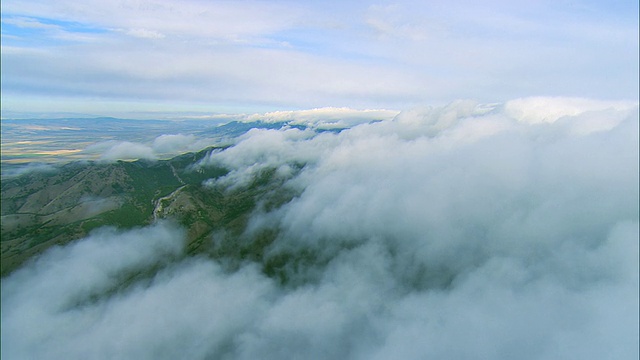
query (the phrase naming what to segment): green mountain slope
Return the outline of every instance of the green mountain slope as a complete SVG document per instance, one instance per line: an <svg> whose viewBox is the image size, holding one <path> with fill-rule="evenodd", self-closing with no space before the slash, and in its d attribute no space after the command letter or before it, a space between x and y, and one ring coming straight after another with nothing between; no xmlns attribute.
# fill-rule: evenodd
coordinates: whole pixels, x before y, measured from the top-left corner
<svg viewBox="0 0 640 360"><path fill-rule="evenodd" d="M226 169L213 166L199 167L193 166L215 149L210 148L199 152L185 154L172 159L153 162L143 161L107 163L79 162L67 164L52 173L32 173L5 180L1 184L2 208L1 244L2 276L6 275L30 258L52 246L64 244L87 235L93 229L104 226L127 228L147 225L157 219L172 219L185 227L188 235L187 252L191 255L197 254L234 259L231 263L247 260L260 260L266 246L274 239L273 235L260 234L250 241L239 241L249 216L259 203L263 206L285 203L295 195L283 189L271 170L264 171L248 186L230 191L224 188L203 184L205 180L218 178L228 173ZM213 234L226 234L218 237L214 247ZM264 268L273 268L272 263Z"/></svg>

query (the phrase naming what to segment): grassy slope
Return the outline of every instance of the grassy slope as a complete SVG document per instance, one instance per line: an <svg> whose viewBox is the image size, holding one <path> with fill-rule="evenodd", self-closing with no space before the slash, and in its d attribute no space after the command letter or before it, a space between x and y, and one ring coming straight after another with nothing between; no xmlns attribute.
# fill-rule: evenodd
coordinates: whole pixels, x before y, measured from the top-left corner
<svg viewBox="0 0 640 360"><path fill-rule="evenodd" d="M240 237L249 215L257 204L257 198L279 189L280 183L272 181L273 172L267 171L262 174L248 187L231 192L201 185L204 180L226 175L227 170L216 167L209 167L193 170L192 165L207 155L210 149L195 153L185 154L170 160L153 162L141 161L105 164L97 163L74 163L63 166L57 173L33 173L2 181L2 224L1 235L2 277L18 267L28 259L54 245L64 244L87 235L91 230L106 225L124 228L147 225L154 220L154 208L162 197L162 211L155 215L161 218L173 218L188 229L188 253L221 257L220 248L212 248L212 234L222 230L233 238ZM263 235L258 242L263 245L247 244L240 246L221 246L230 249L224 256L258 258L272 238L265 240ZM107 206L97 209L89 210L87 198ZM279 191L280 202L287 201L294 195Z"/></svg>

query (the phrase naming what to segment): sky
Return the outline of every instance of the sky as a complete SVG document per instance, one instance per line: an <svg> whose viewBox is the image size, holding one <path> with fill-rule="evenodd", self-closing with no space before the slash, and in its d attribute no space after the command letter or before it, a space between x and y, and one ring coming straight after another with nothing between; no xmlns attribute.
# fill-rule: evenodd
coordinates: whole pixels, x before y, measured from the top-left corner
<svg viewBox="0 0 640 360"><path fill-rule="evenodd" d="M401 110L423 104L443 104L462 98L494 103L527 96L567 96L600 99L636 100L638 95L638 1L424 1L237 1L171 0L90 1L2 0L2 114L26 112L70 112L103 115L119 112L171 112L244 113L336 107Z"/></svg>

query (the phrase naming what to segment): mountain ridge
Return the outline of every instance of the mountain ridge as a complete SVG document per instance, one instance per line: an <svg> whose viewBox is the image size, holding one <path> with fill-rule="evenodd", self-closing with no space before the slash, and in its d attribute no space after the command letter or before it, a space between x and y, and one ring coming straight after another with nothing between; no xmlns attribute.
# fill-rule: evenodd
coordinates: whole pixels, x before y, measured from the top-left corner
<svg viewBox="0 0 640 360"><path fill-rule="evenodd" d="M213 165L195 166L211 153L222 148L210 147L197 152L183 154L168 160L151 161L147 160L119 161L112 163L88 162L72 162L61 166L53 173L30 173L2 181L2 227L2 276L6 276L26 261L52 246L65 244L84 237L94 229L105 226L128 228L143 226L162 219L172 219L187 229L187 253L192 254L203 253L212 254L212 233L223 231L238 236L242 233L246 220L257 204L256 198L261 197L267 192L278 189L280 184L273 181L273 171L264 171L249 187L228 191L223 188L204 184L205 180L215 179L227 174L229 170ZM282 201L288 200L293 196L289 193Z"/></svg>

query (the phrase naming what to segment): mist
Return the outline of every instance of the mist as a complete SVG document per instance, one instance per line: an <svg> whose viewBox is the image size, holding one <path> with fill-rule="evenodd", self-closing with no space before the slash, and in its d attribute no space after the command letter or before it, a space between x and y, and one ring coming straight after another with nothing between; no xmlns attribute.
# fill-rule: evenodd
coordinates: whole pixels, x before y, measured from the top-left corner
<svg viewBox="0 0 640 360"><path fill-rule="evenodd" d="M205 256L188 257L184 252L185 230L167 221L134 230L101 229L72 244L52 249L2 280L2 358L107 359L391 359L453 358L458 359L638 359L639 171L638 104L570 98L525 98L497 105L460 100L445 106L417 108L402 112L389 121L359 123L339 132L317 132L292 128L251 130L237 139L234 146L212 153L199 166L224 166L230 173L206 184L238 189L265 170L274 169L279 180L298 195L279 207L257 206L242 237L248 239L264 230L273 230L278 234L262 261L284 256L292 260L282 267L287 283L266 275L259 262L244 262L236 270ZM158 138L153 146L166 152L187 146L186 136Z"/></svg>

